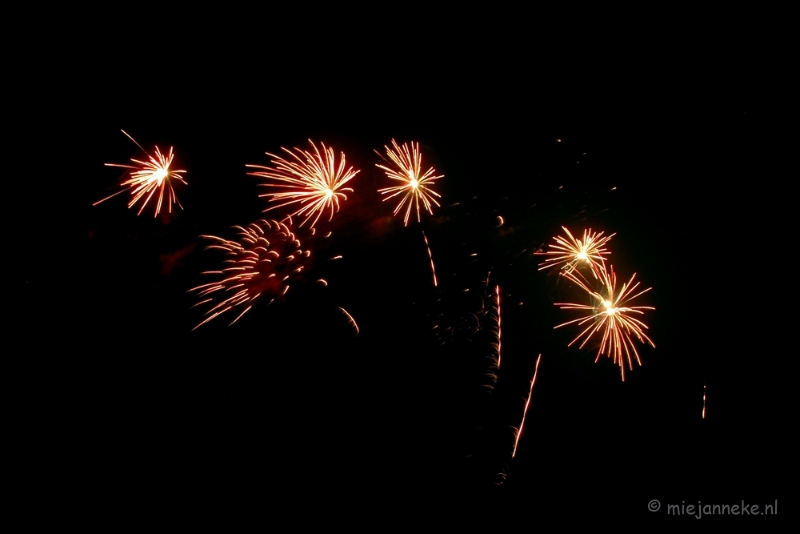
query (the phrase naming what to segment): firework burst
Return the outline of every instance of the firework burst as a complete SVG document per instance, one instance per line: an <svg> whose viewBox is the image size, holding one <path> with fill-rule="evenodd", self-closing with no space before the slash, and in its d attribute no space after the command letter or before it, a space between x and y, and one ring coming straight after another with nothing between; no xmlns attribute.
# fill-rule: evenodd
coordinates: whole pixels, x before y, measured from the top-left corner
<svg viewBox="0 0 800 534"><path fill-rule="evenodd" d="M387 159L376 151L380 157L393 165L391 167L379 164L375 165L384 171L389 179L397 181L398 185L377 190L385 196L384 201L402 195L401 199L394 211L395 216L405 206L404 224L407 225L412 208L416 208L418 223L420 219L420 201L426 211L432 215L432 204L440 206L436 199L442 197L431 188L432 183L444 175L435 175L435 169L430 168L423 173L421 169L422 165L419 143L414 142L400 146L393 138L392 143L394 149L385 146Z"/></svg>
<svg viewBox="0 0 800 534"><path fill-rule="evenodd" d="M289 291L289 282L308 266L310 251L304 250L288 226L280 222L265 220L259 220L245 227L237 227L239 239L235 241L213 236L201 236L214 242L206 249L217 249L225 252L224 269L217 271L207 271L202 274L218 277L217 281L204 284L191 289L203 299L196 307L219 299L212 307L205 312L206 317L195 329L224 313L241 310L230 325L237 321L252 308L255 302L265 295L271 298L270 302Z"/></svg>
<svg viewBox="0 0 800 534"><path fill-rule="evenodd" d="M333 149L321 144L321 150L310 140L312 151L282 148L288 155L288 159L273 154L267 153L272 159L272 166L246 165L246 167L259 170L247 174L267 179L266 183L260 185L277 190L260 195L277 204L266 209L268 211L285 206L292 206L298 209L289 215L302 218L301 226L313 218L312 228L326 209L330 211L329 221L333 219L333 214L339 210L340 200L346 200L345 192L353 192L352 188L342 187L360 172L346 167L344 152L337 160Z"/></svg>
<svg viewBox="0 0 800 534"><path fill-rule="evenodd" d="M593 233L591 229L584 230L583 239L576 239L566 227L562 227L567 237L559 236L554 237L555 243L549 245L547 252L538 252L534 254L548 256L538 269L541 270L556 266L560 267L562 274L569 275L582 264L588 266L597 279L600 275L600 271L604 270L605 255L610 254L604 246L615 234L603 237L603 232Z"/></svg>
<svg viewBox="0 0 800 534"><path fill-rule="evenodd" d="M186 181L182 175L187 172L183 170L174 170L170 169L174 156L172 146L165 156L156 145L154 155L149 154L128 134L122 129L123 134L133 141L148 157L147 161L131 159L134 165L105 163L106 166L123 168L130 170L126 174L127 178L121 182L121 190L94 203L93 207L127 190L132 194L127 208L132 208L135 204L143 199L137 215L140 215L151 198L158 192L154 216L158 215L165 201L170 214L172 205L176 204L182 208L173 189L172 181L179 181L185 185Z"/></svg>
<svg viewBox="0 0 800 534"><path fill-rule="evenodd" d="M634 358L640 366L641 360L632 338L637 338L642 344L646 342L655 347L654 342L643 332L649 327L634 315L642 316L645 310L655 310L649 306L631 306L630 302L648 291L652 288L637 291L640 282L634 282L636 274L618 289L616 277L612 266L609 270L601 269L599 279L601 286L599 291L593 290L579 273L571 272L565 275L590 295L592 304L556 303L561 309L576 310L589 313L584 316L556 326L558 328L575 323L581 326L587 325L584 329L568 346L580 341L580 349L600 331L602 336L596 360L604 353L620 366L623 381L624 381L625 363L632 371Z"/></svg>

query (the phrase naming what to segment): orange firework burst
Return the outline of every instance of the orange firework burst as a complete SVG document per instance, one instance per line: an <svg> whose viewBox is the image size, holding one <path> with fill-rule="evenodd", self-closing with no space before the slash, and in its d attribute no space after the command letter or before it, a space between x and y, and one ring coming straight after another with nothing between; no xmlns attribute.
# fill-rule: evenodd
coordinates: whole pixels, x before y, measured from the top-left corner
<svg viewBox="0 0 800 534"><path fill-rule="evenodd" d="M217 271L207 271L202 274L216 276L220 280L198 286L189 291L197 291L200 297L209 297L197 304L197 306L210 302L217 296L221 299L205 313L206 317L195 329L222 314L235 309L242 310L230 324L236 323L263 294L272 297L271 302L277 297L285 294L289 288L289 281L307 266L311 251L303 251L300 243L287 225L276 221L260 220L245 227L235 227L239 232L239 241L234 241L212 236L201 236L214 242L206 248L222 250L225 254L224 269Z"/></svg>
<svg viewBox="0 0 800 534"><path fill-rule="evenodd" d="M394 150L385 145L386 154L393 166L389 167L376 163L377 168L384 170L388 178L399 181L400 185L379 189L380 194L389 195L383 199L384 201L399 195L404 194L394 211L395 216L406 205L404 224L407 225L412 207L416 207L417 218L420 222L420 201L428 212L432 214L432 204L440 206L435 197L442 198L439 194L430 188L432 182L444 176L434 174L436 169L430 168L423 173L421 171L421 155L419 151L419 143L412 142L401 146L393 138L392 143ZM377 153L385 160L382 155Z"/></svg>
<svg viewBox="0 0 800 534"><path fill-rule="evenodd" d="M648 328L646 324L632 315L643 315L644 311L656 309L649 306L630 306L630 302L650 290L649 288L636 292L640 282L634 282L636 274L618 289L616 276L611 266L610 271L600 270L600 291L595 291L589 287L585 279L572 272L565 275L591 296L592 304L556 303L560 308L590 312L586 316L569 321L554 328L558 328L575 323L581 326L589 324L568 346L582 339L580 349L598 332L602 332L602 338L595 362L604 354L612 358L614 362L620 366L623 380L626 361L630 370L633 370L633 357L641 366L641 361L632 338L633 335L642 343L646 342L655 347L654 342L643 332Z"/></svg>
<svg viewBox="0 0 800 534"><path fill-rule="evenodd" d="M555 244L550 244L547 252L537 252L536 255L544 255L549 257L540 265L539 271L554 266L560 266L562 273L566 275L570 274L581 264L588 265L596 279L604 268L605 255L610 254L604 246L615 234L603 238L603 232L593 233L591 229L584 230L583 239L576 239L566 227L562 227L567 237L559 236L554 237Z"/></svg>
<svg viewBox="0 0 800 534"><path fill-rule="evenodd" d="M182 208L172 186L172 180L187 184L182 175L186 170L170 170L173 159L173 150L171 146L167 155L162 154L159 148L155 146L155 155L150 155L128 134L122 129L123 134L133 141L148 157L148 161L143 161L131 158L134 165L105 163L106 166L117 167L128 169L127 178L121 182L122 190L94 203L96 205L129 189L132 197L128 205L129 209L144 198L137 215L141 214L143 210L154 194L158 191L158 198L154 216L157 216L165 200L170 214L173 202Z"/></svg>
<svg viewBox="0 0 800 534"><path fill-rule="evenodd" d="M359 173L351 167L345 170L345 157L342 152L337 163L333 149L322 144L321 152L310 139L312 151L282 148L290 157L289 160L267 152L272 159L273 166L245 165L249 168L262 169L248 174L267 179L267 183L259 184L265 187L278 188L277 192L263 193L260 197L267 197L269 202L279 202L279 204L269 207L266 211L289 205L300 206L290 216L305 217L300 226L313 217L312 228L326 209L330 210L329 222L339 207L340 200L346 200L345 191L353 192L352 188L343 188L345 184Z"/></svg>

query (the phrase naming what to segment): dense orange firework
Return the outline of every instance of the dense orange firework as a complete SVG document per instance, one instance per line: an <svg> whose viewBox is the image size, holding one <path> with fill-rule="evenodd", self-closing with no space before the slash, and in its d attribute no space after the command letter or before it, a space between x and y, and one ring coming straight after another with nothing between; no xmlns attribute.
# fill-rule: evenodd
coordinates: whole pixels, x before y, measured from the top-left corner
<svg viewBox="0 0 800 534"><path fill-rule="evenodd" d="M430 168L423 173L421 169L422 164L419 143L414 142L400 146L393 138L392 143L394 150L385 145L386 155L394 166L390 167L379 164L375 165L384 171L389 179L399 181L400 185L379 189L380 194L389 195L383 199L384 201L399 195L403 195L394 212L395 216L406 205L404 224L407 225L412 208L416 207L417 218L420 222L420 200L425 210L432 214L432 204L440 206L436 199L442 197L430 187L433 182L444 175L435 175L435 169ZM384 159L382 155L377 153Z"/></svg>
<svg viewBox="0 0 800 534"><path fill-rule="evenodd" d="M338 161L332 148L326 147L323 142L321 152L310 139L312 151L281 148L290 156L289 160L267 152L274 166L245 165L246 167L260 170L247 174L267 179L267 182L259 185L271 188L278 188L277 192L263 193L260 197L267 197L269 202L279 202L279 204L269 207L267 211L290 205L298 208L290 216L305 217L300 226L313 217L312 228L326 209L330 211L329 221L339 208L340 200L346 200L345 191L353 192L352 188L342 187L360 172L350 167L345 170L345 157L342 152Z"/></svg>
<svg viewBox="0 0 800 534"><path fill-rule="evenodd" d="M207 271L202 274L220 277L217 281L197 286L189 291L197 291L200 297L209 297L197 304L197 306L210 302L217 296L220 300L205 313L206 317L195 329L220 315L233 310L242 310L230 324L234 323L252 308L253 304L263 295L271 297L270 302L288 292L290 280L298 275L308 264L311 251L305 250L287 225L276 221L260 220L245 227L233 227L239 230L239 240L235 241L213 236L201 236L214 242L206 248L222 250L225 254L224 269L217 271Z"/></svg>
<svg viewBox="0 0 800 534"><path fill-rule="evenodd" d="M597 279L600 271L604 269L604 255L610 254L604 246L615 234L603 238L603 232L593 233L591 229L584 230L583 239L576 239L566 227L562 227L567 237L559 236L554 237L555 244L550 244L547 252L537 252L536 255L544 255L549 257L540 265L539 271L554 266L559 266L565 276L571 273L583 263L589 267Z"/></svg>
<svg viewBox="0 0 800 534"><path fill-rule="evenodd" d="M608 271L603 268L599 274L600 290L596 291L590 288L585 278L572 272L565 275L590 295L592 304L556 303L560 308L590 312L585 316L569 321L555 327L556 329L576 322L579 326L588 325L568 346L581 340L580 349L598 332L602 332L602 338L595 362L604 354L612 358L614 362L620 366L623 380L626 361L630 370L633 370L633 357L641 366L641 360L631 337L635 337L642 343L648 342L654 348L654 343L646 334L647 325L633 315L643 315L644 311L656 309L649 306L631 306L630 302L650 290L649 288L636 292L640 282L634 282L635 274L618 289L616 277L612 266Z"/></svg>
<svg viewBox="0 0 800 534"><path fill-rule="evenodd" d="M154 216L157 216L165 199L169 213L174 202L182 209L172 186L172 180L187 184L182 175L186 170L170 170L173 159L173 150L171 146L167 155L162 154L159 148L155 146L155 155L150 155L128 134L122 129L123 134L133 141L148 157L148 161L143 161L131 158L134 165L105 163L106 166L125 168L131 170L127 174L127 178L121 182L122 190L94 203L96 205L129 189L132 197L127 207L132 208L138 201L144 198L137 215L140 215L151 198L158 190L158 199L155 210Z"/></svg>

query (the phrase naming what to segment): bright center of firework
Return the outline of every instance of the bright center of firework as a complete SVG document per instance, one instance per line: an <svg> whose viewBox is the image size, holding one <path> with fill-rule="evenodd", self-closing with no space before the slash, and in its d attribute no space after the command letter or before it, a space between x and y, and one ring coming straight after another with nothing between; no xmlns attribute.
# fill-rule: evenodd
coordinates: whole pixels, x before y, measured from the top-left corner
<svg viewBox="0 0 800 534"><path fill-rule="evenodd" d="M333 195L333 191L329 188L328 188L325 193L326 199L330 199Z"/></svg>
<svg viewBox="0 0 800 534"><path fill-rule="evenodd" d="M152 173L151 178L153 181L157 181L160 184L166 177L168 173L167 169L161 168Z"/></svg>
<svg viewBox="0 0 800 534"><path fill-rule="evenodd" d="M588 261L588 257L586 252L585 249L583 249L576 255L576 259L586 261Z"/></svg>
<svg viewBox="0 0 800 534"><path fill-rule="evenodd" d="M409 185L411 189L417 189L418 187L418 181L412 176L414 175L410 175L410 178Z"/></svg>

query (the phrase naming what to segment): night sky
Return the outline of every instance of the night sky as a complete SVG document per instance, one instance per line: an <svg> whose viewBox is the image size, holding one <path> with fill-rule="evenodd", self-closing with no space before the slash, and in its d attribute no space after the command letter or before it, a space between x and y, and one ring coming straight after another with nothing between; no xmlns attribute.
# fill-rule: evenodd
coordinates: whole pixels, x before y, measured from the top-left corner
<svg viewBox="0 0 800 534"><path fill-rule="evenodd" d="M443 36L395 47L380 28L370 27L361 38L282 41L273 35L231 43L199 31L165 38L158 47L113 40L105 62L93 44L76 44L45 59L55 89L31 108L27 139L47 152L35 167L26 199L37 221L26 242L16 323L26 337L21 419L31 428L39 499L55 514L102 506L148 510L234 503L244 506L393 495L386 505L406 510L425 495L513 497L531 515L557 510L667 520L666 512L648 513L647 502L770 503L780 498L779 475L786 468L788 420L775 383L777 362L787 356L750 300L772 277L760 262L755 212L770 204L762 163L769 150L762 103L727 83L745 75L749 59L685 63L666 46L652 45L647 62L637 62L629 41L600 32L582 41L534 38L523 32L494 30L492 39ZM221 267L222 254L205 250L204 234L234 238L234 227L262 218L281 219L286 210L261 213L269 205L245 164L267 165L281 147L307 149L309 139L331 147L359 172L340 211L316 224L328 239L298 237L312 249L312 263L281 300L260 302L231 327L232 313L191 331L204 317L191 288L209 281L199 273ZM621 380L619 368L604 356L595 364L597 345L566 347L580 330L552 327L576 317L553 303L581 298L566 280L539 268L537 255L563 227L612 233L609 261L622 281L633 274L648 291L637 303L656 307L643 316L656 348L637 343L642 361ZM390 184L376 164L391 141L421 143L424 166L436 167L442 206L406 226L376 191ZM123 129L147 150L175 148L174 167L188 171L175 189L183 208L154 218L151 205L138 217L125 194L91 205L117 190L123 170L103 165L144 157ZM486 388L493 355L489 292L502 289L502 363L494 389ZM511 454L538 354L543 356L516 457ZM439 284L434 288L423 232L429 241ZM76 66L72 77L55 76L70 61ZM352 314L360 329L357 335L340 308Z"/></svg>

